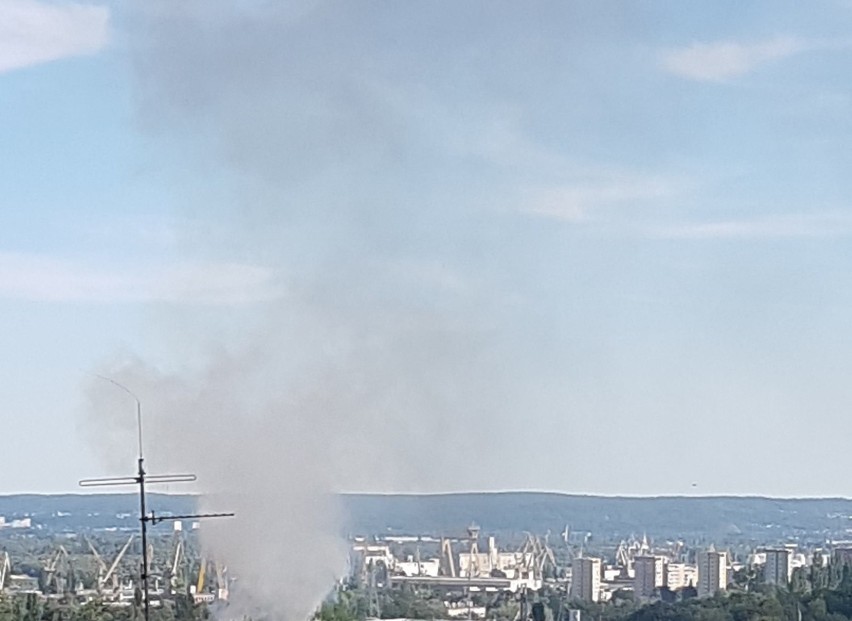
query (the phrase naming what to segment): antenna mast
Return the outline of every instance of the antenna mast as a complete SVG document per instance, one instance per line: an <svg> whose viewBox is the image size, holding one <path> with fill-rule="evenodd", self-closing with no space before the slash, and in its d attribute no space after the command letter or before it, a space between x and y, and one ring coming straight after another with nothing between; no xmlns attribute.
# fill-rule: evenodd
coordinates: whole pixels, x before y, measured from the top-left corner
<svg viewBox="0 0 852 621"><path fill-rule="evenodd" d="M155 484L185 482L193 482L197 480L196 474L174 474L150 475L146 473L144 465L142 429L141 401L129 388L109 377L97 375L97 377L111 383L131 396L136 404L138 444L137 476L84 479L79 482L80 487L92 487L138 485L140 511L139 516L141 534L142 556L140 575L142 585L144 621L149 621L150 608L149 595L149 567L147 533L148 522L154 525L163 521L227 517L233 517L235 513L218 513L158 516L152 511L148 513L146 505L146 484L151 483Z"/></svg>

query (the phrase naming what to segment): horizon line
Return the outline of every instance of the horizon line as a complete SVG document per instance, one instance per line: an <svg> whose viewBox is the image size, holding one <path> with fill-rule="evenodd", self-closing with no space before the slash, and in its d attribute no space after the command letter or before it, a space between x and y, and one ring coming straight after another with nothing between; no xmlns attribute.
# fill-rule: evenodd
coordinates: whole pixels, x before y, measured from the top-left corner
<svg viewBox="0 0 852 621"><path fill-rule="evenodd" d="M329 492L334 495L345 496L414 497L429 497L479 495L540 495L561 496L571 498L644 500L665 499L744 499L780 500L785 501L808 500L827 500L852 501L852 497L840 495L771 495L756 493L647 493L607 493L573 492L539 489L498 489L492 490L438 491L433 492L407 491L376 491L354 490ZM55 492L36 492L32 491L0 493L0 498L20 496L56 497L61 496L87 497L104 496L135 496L139 493L131 490L113 491L83 492L79 491ZM198 497L209 495L202 492L188 492L150 491L150 495L181 497Z"/></svg>

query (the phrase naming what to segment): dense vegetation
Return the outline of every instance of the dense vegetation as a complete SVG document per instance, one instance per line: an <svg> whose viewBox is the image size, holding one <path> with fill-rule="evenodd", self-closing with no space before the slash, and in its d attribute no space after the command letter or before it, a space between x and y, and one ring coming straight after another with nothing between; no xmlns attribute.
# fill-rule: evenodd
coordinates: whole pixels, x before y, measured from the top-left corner
<svg viewBox="0 0 852 621"><path fill-rule="evenodd" d="M141 621L143 617L140 606L133 604L121 607L110 606L102 602L95 601L80 605L69 604L57 599L45 599L33 594L0 597L0 621ZM168 602L164 607L151 608L151 621L203 621L209 618L207 606L194 604L190 597L178 597L172 602Z"/></svg>

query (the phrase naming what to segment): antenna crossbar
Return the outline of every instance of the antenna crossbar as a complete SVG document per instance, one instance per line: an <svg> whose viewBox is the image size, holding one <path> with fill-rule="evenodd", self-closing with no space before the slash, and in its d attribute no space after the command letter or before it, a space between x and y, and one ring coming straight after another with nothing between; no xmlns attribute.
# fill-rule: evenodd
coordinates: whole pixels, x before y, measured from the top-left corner
<svg viewBox="0 0 852 621"><path fill-rule="evenodd" d="M234 517L236 513L216 513L194 514L172 515L157 515L152 511L150 515L144 518L154 524L164 521L189 520L194 519L218 518L227 517Z"/></svg>
<svg viewBox="0 0 852 621"><path fill-rule="evenodd" d="M79 481L79 486L84 487L112 486L133 485L138 485L140 482L139 475L134 477L113 477L86 479ZM184 482L193 482L197 481L197 476L193 474L173 474L151 475L145 474L145 484L160 484Z"/></svg>
<svg viewBox="0 0 852 621"><path fill-rule="evenodd" d="M138 477L111 477L109 478L102 478L86 479L79 481L79 486L84 487L115 486L130 485L135 485L139 483Z"/></svg>
<svg viewBox="0 0 852 621"><path fill-rule="evenodd" d="M195 482L198 477L194 474L174 474L152 475L146 475L145 478L146 483L162 483L185 482Z"/></svg>

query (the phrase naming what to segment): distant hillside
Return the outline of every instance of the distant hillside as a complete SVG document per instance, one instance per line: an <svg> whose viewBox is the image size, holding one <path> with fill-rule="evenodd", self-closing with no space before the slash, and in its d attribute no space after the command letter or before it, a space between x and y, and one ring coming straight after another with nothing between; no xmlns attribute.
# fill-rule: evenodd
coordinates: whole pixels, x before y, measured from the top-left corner
<svg viewBox="0 0 852 621"><path fill-rule="evenodd" d="M515 534L529 531L541 534L550 531L556 536L568 525L573 532L591 532L596 537L622 537L645 533L654 537L679 537L693 540L702 538L768 541L797 537L812 541L852 537L852 500L835 498L821 499L777 499L757 497L673 497L639 498L586 496L531 492L421 495L346 494L340 497L346 519L345 530L351 534L405 534L462 535L471 522L479 523L484 533ZM137 525L138 498L132 494L22 495L0 496L0 514L8 519L29 516L45 530L70 532L90 528L133 528ZM149 506L158 512L187 513L195 510L196 498L188 495L150 494Z"/></svg>
<svg viewBox="0 0 852 621"><path fill-rule="evenodd" d="M528 492L433 495L347 495L343 497L352 531L362 533L411 533L461 535L468 524L475 521L485 532L516 533L525 531L560 534L567 524L572 531L587 531L599 536L626 536L645 533L654 536L683 537L691 539L706 537L716 538L730 536L763 540L797 535L815 540L846 535L852 538L852 499L776 499L757 497L672 497L638 498L585 496Z"/></svg>
<svg viewBox="0 0 852 621"><path fill-rule="evenodd" d="M0 516L4 516L8 521L18 518L31 517L34 525L48 531L65 532L103 528L130 528L138 526L137 516L140 503L136 494L72 494L50 495L27 494L0 496ZM196 498L189 495L152 494L146 494L149 500L149 507L159 513L185 514L195 511Z"/></svg>

